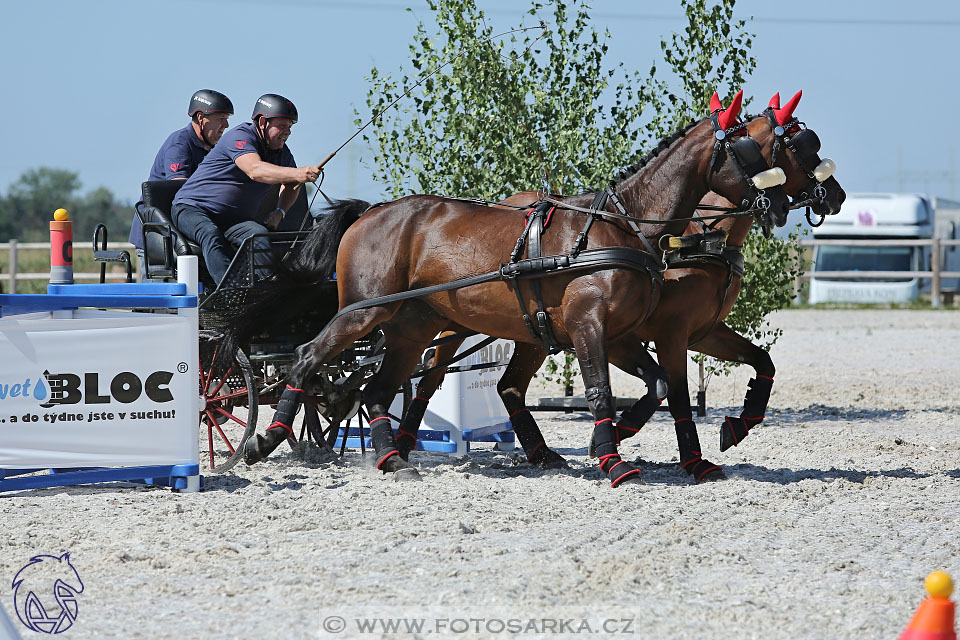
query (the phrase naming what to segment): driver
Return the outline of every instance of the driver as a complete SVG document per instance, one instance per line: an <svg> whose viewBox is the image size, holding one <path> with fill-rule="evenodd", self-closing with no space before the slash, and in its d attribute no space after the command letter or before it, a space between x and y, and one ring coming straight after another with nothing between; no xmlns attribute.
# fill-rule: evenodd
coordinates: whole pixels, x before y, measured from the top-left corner
<svg viewBox="0 0 960 640"><path fill-rule="evenodd" d="M196 91L191 97L187 112L191 120L189 125L170 134L158 151L149 173L148 181L175 180L184 180L190 177L207 154L217 143L228 126L228 118L234 114L234 108L228 96L213 90L206 89ZM129 240L142 255L142 228L140 216L135 214L132 224Z"/></svg>
<svg viewBox="0 0 960 640"><path fill-rule="evenodd" d="M297 197L300 185L317 180L322 170L316 166L297 167L292 154L285 144L298 117L296 108L291 101L277 94L264 94L256 102L251 121L233 128L224 135L174 198L173 221L182 234L200 245L208 272L218 284L226 273L236 246L249 236L275 229ZM262 224L255 219L260 203L272 184L281 184L277 207ZM254 254L257 268L269 266L271 261L269 240L262 238L257 240Z"/></svg>

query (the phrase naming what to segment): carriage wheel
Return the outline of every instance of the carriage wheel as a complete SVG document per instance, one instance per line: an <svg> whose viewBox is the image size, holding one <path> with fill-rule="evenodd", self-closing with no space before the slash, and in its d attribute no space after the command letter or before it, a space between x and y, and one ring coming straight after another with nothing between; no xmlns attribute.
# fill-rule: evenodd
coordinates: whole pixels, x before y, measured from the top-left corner
<svg viewBox="0 0 960 640"><path fill-rule="evenodd" d="M214 337L201 335L200 344L200 391L205 403L200 415L201 430L200 437L201 457L205 457L209 472L220 473L228 471L242 458L243 444L256 430L258 406L258 393L256 380L251 365L242 350L238 348L223 377L214 375L211 366L218 344Z"/></svg>

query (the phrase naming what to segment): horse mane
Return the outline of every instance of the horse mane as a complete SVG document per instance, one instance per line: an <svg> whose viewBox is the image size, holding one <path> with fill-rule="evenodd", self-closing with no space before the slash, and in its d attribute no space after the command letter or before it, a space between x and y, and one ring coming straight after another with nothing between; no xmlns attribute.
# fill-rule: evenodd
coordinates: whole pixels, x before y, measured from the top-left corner
<svg viewBox="0 0 960 640"><path fill-rule="evenodd" d="M683 137L693 128L707 119L703 119L693 121L660 140L656 147L635 163L621 170L614 178L611 182L611 186L615 186L620 184L640 171L648 164L657 157L679 139Z"/></svg>

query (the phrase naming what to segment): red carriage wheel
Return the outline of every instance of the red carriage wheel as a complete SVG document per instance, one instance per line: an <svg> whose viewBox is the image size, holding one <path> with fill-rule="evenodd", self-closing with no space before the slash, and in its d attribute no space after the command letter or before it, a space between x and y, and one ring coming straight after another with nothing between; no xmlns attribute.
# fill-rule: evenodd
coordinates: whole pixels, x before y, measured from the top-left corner
<svg viewBox="0 0 960 640"><path fill-rule="evenodd" d="M256 430L258 407L258 392L256 379L249 361L242 350L238 349L222 375L215 375L210 367L219 344L215 336L200 334L200 390L204 403L200 416L200 446L201 458L209 472L220 473L228 471L242 458L243 444Z"/></svg>

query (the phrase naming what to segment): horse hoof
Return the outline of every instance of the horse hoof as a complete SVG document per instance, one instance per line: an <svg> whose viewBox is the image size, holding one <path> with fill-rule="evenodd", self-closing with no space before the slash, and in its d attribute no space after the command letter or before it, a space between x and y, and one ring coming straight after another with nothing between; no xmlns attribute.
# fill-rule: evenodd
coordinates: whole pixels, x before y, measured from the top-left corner
<svg viewBox="0 0 960 640"><path fill-rule="evenodd" d="M720 434L720 451L723 452L732 447L739 445L749 433L749 428L743 418L737 417L726 416Z"/></svg>
<svg viewBox="0 0 960 640"><path fill-rule="evenodd" d="M412 467L398 469L394 474L394 482L421 482L422 478L416 469Z"/></svg>
<svg viewBox="0 0 960 640"><path fill-rule="evenodd" d="M251 466L264 459L265 458L260 449L258 440L261 436L257 435L254 439L248 439L245 443L243 449L243 460L246 465Z"/></svg>
<svg viewBox="0 0 960 640"><path fill-rule="evenodd" d="M643 479L641 475L635 474L622 480L616 484L611 486L615 488L631 485L645 485L646 483Z"/></svg>
<svg viewBox="0 0 960 640"><path fill-rule="evenodd" d="M712 482L724 481L727 477L722 469L718 468L710 471L701 477L696 479L696 484L702 484Z"/></svg>
<svg viewBox="0 0 960 640"><path fill-rule="evenodd" d="M545 470L554 469L564 469L569 468L567 461L555 451L545 448L536 453L533 459L529 462Z"/></svg>

